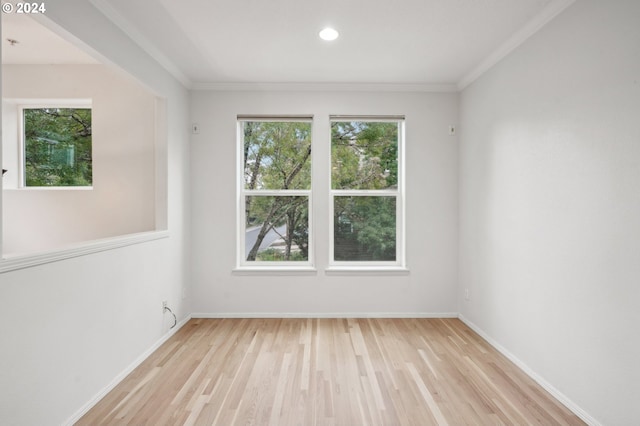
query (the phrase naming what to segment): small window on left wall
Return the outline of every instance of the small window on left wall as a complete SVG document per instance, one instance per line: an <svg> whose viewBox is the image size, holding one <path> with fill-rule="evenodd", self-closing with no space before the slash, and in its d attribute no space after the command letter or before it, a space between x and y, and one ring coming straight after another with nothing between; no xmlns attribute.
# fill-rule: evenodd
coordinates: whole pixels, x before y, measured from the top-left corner
<svg viewBox="0 0 640 426"><path fill-rule="evenodd" d="M40 105L36 106L26 105L20 107L21 131L21 187L91 187L93 183L92 154L92 110L90 105Z"/></svg>

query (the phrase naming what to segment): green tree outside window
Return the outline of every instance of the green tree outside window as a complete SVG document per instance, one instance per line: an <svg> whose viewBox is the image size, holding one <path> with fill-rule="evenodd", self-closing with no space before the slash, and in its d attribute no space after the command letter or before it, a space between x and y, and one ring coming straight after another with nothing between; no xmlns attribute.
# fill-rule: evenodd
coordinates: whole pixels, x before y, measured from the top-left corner
<svg viewBox="0 0 640 426"><path fill-rule="evenodd" d="M333 261L378 262L397 261L396 247L398 172L398 160L399 122L395 121L384 122L366 121L332 121L331 126L331 185L333 196Z"/></svg>
<svg viewBox="0 0 640 426"><path fill-rule="evenodd" d="M309 198L308 194L311 188L311 122L242 121L243 147L245 230L245 261L309 261Z"/></svg>
<svg viewBox="0 0 640 426"><path fill-rule="evenodd" d="M25 185L29 187L92 186L92 139L91 108L23 108L25 163Z"/></svg>

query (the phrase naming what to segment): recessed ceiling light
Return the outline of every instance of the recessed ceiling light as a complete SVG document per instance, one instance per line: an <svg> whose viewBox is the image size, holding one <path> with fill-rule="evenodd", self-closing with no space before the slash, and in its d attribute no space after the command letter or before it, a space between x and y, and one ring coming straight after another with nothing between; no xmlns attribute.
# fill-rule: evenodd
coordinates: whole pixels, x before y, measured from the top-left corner
<svg viewBox="0 0 640 426"><path fill-rule="evenodd" d="M328 27L320 31L319 34L320 38L326 41L332 41L338 38L339 34L335 29Z"/></svg>

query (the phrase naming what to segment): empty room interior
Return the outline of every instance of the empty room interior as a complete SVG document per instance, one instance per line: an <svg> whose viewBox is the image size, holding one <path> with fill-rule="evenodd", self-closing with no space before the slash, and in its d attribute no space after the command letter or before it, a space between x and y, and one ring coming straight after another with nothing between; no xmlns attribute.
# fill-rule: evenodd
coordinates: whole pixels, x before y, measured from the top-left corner
<svg viewBox="0 0 640 426"><path fill-rule="evenodd" d="M390 1L58 0L32 3L2 3L2 173L0 249L0 425L142 424L375 425L541 424L640 425L640 0L416 0Z"/></svg>

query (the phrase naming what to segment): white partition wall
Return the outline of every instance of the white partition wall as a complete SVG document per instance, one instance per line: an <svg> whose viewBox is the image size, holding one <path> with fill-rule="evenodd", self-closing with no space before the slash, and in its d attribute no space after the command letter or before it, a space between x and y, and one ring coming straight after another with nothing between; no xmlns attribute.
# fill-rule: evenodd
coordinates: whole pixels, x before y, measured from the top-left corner
<svg viewBox="0 0 640 426"><path fill-rule="evenodd" d="M188 91L92 6L90 2L67 0L47 3L46 24L55 27L80 44L88 45L104 64L116 66L118 78L133 78L167 105L164 145L156 155L161 168L159 180L166 183L165 195L151 202L151 211L158 204L167 208L164 238L0 274L0 298L5 304L0 311L0 332L3 341L0 368L0 419L3 424L38 425L71 423L88 405L161 340L168 333L173 321L162 313L162 301L166 301L181 321L188 315L185 296L188 279L188 248L187 244L189 212L188 139ZM124 185L133 178L123 173L117 185ZM156 193L156 186L152 183L149 192Z"/></svg>

